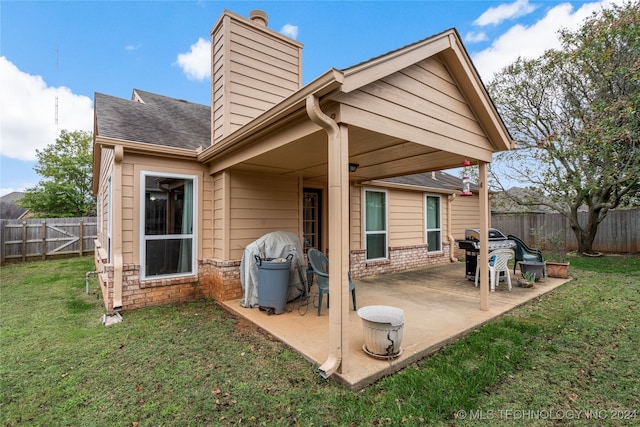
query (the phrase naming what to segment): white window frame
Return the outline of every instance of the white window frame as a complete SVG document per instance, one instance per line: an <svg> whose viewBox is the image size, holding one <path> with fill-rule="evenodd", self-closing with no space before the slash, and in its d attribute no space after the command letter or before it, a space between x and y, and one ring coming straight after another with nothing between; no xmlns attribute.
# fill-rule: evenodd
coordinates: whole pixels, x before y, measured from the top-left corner
<svg viewBox="0 0 640 427"><path fill-rule="evenodd" d="M197 255L198 201L198 180L196 175L179 174L161 171L152 171L140 170L139 193L139 242L140 274L141 280L151 280L180 277L187 277L197 275ZM157 177L191 180L193 184L193 222L191 234L158 235L145 236L146 223L145 225L146 215L145 207L146 179L148 176ZM149 240L163 240L168 238L191 238L192 245L191 250L191 271L186 273L146 276L146 242Z"/></svg>
<svg viewBox="0 0 640 427"><path fill-rule="evenodd" d="M386 189L374 188L363 188L362 197L362 213L363 247L366 249L365 256L367 262L379 260L384 260L388 259L389 235L389 201L388 192ZM367 193L371 192L383 193L385 198L385 218L384 231L374 230L376 231L368 231L366 226L367 222ZM368 258L367 237L374 234L384 234L385 238L384 253L384 257L372 258Z"/></svg>
<svg viewBox="0 0 640 427"><path fill-rule="evenodd" d="M443 237L442 222L442 196L439 194L433 194L425 193L424 198L424 235L425 243L429 244L428 243L428 236L429 232L439 232L440 238L440 247L435 249L430 247L427 248L428 253L435 253L442 252ZM438 204L438 209L439 227L435 228L428 228L428 215L427 202L429 198L437 198L439 203Z"/></svg>

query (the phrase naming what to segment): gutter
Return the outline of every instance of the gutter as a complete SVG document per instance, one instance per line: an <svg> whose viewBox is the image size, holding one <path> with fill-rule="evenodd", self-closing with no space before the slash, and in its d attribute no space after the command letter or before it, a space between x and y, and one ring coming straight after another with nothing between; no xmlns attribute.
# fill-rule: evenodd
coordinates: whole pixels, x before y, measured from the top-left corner
<svg viewBox="0 0 640 427"><path fill-rule="evenodd" d="M117 138L105 136L99 136L95 138L95 146L110 148L114 148L118 146L129 153L143 154L173 158L182 158L190 160L195 160L200 152L196 150L159 145L156 145L148 143L125 140Z"/></svg>
<svg viewBox="0 0 640 427"><path fill-rule="evenodd" d="M319 373L325 379L335 373L342 363L342 348L341 344L342 332L341 316L342 308L342 297L334 298L329 315L329 354L326 361L319 368ZM322 127L326 132L328 136L328 145L339 144L340 134L340 130L336 122L321 111L319 104L319 100L317 96L311 94L306 97L306 110L309 117L312 121ZM339 292L333 292L332 285L333 283L330 277L329 288L329 294L341 295ZM332 179L330 175L329 180Z"/></svg>
<svg viewBox="0 0 640 427"><path fill-rule="evenodd" d="M380 187L401 189L425 192L429 192L443 194L455 194L456 190L418 185L397 183L373 179L375 180L364 181L359 184L364 186L368 185Z"/></svg>

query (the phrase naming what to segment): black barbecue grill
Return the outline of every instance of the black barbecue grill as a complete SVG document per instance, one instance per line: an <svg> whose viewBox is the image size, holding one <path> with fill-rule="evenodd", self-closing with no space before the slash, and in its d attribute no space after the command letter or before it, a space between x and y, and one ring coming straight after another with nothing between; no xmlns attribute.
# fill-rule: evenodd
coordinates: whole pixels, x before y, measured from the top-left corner
<svg viewBox="0 0 640 427"><path fill-rule="evenodd" d="M480 229L465 229L465 240L457 240L458 248L465 250L465 259L466 273L465 275L468 280L475 280L475 276L477 264L477 260L480 248ZM516 249L516 242L507 238L502 232L494 228L488 228L488 252L499 249Z"/></svg>

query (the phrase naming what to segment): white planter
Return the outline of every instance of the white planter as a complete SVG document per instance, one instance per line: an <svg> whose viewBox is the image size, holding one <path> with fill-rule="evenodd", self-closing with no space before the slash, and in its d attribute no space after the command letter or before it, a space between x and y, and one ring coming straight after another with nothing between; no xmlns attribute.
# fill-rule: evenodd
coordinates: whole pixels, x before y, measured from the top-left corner
<svg viewBox="0 0 640 427"><path fill-rule="evenodd" d="M402 353L401 345L403 334L404 319L403 310L399 308L387 306L368 306L359 309L358 314L363 322L363 335L364 341L363 350L370 355L377 358L393 358L398 356Z"/></svg>

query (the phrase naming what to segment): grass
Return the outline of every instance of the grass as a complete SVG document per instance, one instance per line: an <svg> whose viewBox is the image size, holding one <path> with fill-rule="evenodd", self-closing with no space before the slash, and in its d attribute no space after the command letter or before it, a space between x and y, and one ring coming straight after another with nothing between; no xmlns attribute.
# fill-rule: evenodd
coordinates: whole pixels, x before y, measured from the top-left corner
<svg viewBox="0 0 640 427"><path fill-rule="evenodd" d="M595 417L600 425L621 425L625 416L636 422L640 416L640 361L636 354L640 341L640 257L571 258L570 270L577 279L488 324L424 360L357 393L321 378L309 363L292 350L224 312L211 300L127 312L123 323L107 327L101 326L102 304L95 293L85 294L84 272L93 270L90 257L2 266L0 292L0 419L6 427L20 424L92 426L320 425L550 425L552 415L565 425L593 425Z"/></svg>

